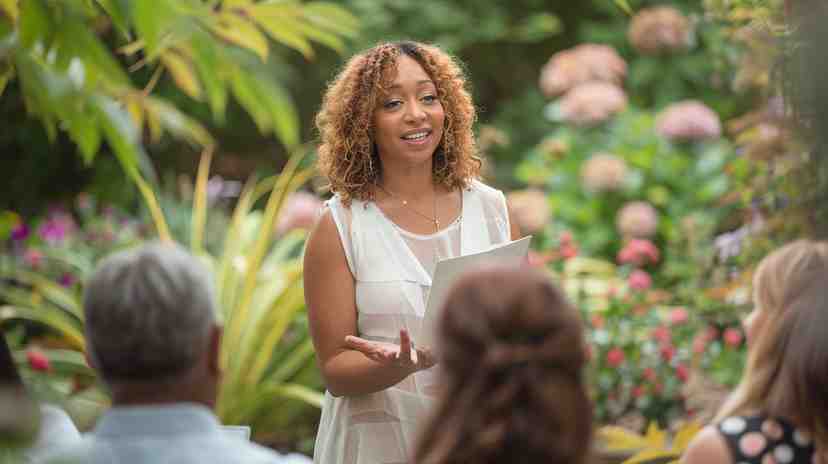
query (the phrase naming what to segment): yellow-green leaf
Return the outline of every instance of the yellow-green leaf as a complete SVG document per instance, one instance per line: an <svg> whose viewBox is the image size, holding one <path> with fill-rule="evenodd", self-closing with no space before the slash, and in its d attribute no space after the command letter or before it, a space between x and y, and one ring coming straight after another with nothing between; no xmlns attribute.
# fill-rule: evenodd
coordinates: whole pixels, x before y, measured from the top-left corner
<svg viewBox="0 0 828 464"><path fill-rule="evenodd" d="M672 444L672 450L677 453L681 453L686 449L690 442L698 433L702 427L697 421L692 421L685 424L677 431Z"/></svg>
<svg viewBox="0 0 828 464"><path fill-rule="evenodd" d="M605 445L608 451L624 451L641 449L647 447L648 444L645 438L622 427L614 426L603 426L598 431L598 437Z"/></svg>
<svg viewBox="0 0 828 464"><path fill-rule="evenodd" d="M252 4L252 0L224 0L222 3L222 7L227 9L232 8L246 7Z"/></svg>
<svg viewBox="0 0 828 464"><path fill-rule="evenodd" d="M648 449L637 454L622 463L623 464L642 464L653 461L660 461L671 458L677 458L678 456L674 452L657 449Z"/></svg>
<svg viewBox="0 0 828 464"><path fill-rule="evenodd" d="M648 427L645 437L647 443L647 447L653 449L660 449L666 447L666 431L661 430L655 422L651 422Z"/></svg>
<svg viewBox="0 0 828 464"><path fill-rule="evenodd" d="M312 47L300 30L296 25L297 23L296 19L287 17L260 15L254 15L253 18L274 40L298 51L307 59L313 58L314 53Z"/></svg>
<svg viewBox="0 0 828 464"><path fill-rule="evenodd" d="M6 16L8 16L14 22L16 22L19 14L18 0L0 0L0 8Z"/></svg>
<svg viewBox="0 0 828 464"><path fill-rule="evenodd" d="M189 96L196 100L201 100L202 92L199 82L191 63L186 59L176 53L169 51L161 53L161 60L164 65L169 71L176 85Z"/></svg>
<svg viewBox="0 0 828 464"><path fill-rule="evenodd" d="M218 14L217 21L212 27L213 32L220 37L234 44L252 51L258 55L262 61L266 61L268 56L269 51L267 39L263 33L250 21L231 12L223 12Z"/></svg>

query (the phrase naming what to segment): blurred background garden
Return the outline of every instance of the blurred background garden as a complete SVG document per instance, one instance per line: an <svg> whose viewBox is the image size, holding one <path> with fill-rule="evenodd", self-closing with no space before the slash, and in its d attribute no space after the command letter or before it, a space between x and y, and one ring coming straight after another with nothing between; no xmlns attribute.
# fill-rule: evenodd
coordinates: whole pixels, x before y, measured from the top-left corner
<svg viewBox="0 0 828 464"><path fill-rule="evenodd" d="M749 309L752 267L769 250L794 237L827 235L826 164L796 124L816 100L796 80L808 71L792 45L791 2L744 0L424 0L259 1L243 0L0 0L0 324L29 387L41 398L63 404L81 429L88 429L107 404L106 393L85 361L81 301L84 279L106 253L158 238L172 238L190 247L215 270L225 330L222 358L226 372L217 411L224 423L251 425L255 440L282 450L312 451L322 391L304 311L301 254L306 233L328 193L314 170L314 117L327 82L350 55L379 41L410 39L436 43L464 61L480 113L476 132L488 182L505 191L524 234L534 234L531 264L545 268L581 308L591 344L590 378L598 422L641 433L651 423L673 431L689 419L707 420L741 374L745 349L740 320Z"/></svg>

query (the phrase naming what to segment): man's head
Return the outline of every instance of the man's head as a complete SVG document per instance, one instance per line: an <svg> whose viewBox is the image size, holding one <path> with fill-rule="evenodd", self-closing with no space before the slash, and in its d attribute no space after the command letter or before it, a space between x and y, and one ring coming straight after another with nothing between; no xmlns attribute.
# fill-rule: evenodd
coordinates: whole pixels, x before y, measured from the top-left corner
<svg viewBox="0 0 828 464"><path fill-rule="evenodd" d="M216 304L210 274L195 258L177 245L155 243L111 255L103 260L87 284L84 300L85 321L89 358L106 383L112 387L116 403L122 400L134 402L187 401L214 402L218 380L218 351L220 332L216 324ZM119 398L119 391L128 398Z"/></svg>

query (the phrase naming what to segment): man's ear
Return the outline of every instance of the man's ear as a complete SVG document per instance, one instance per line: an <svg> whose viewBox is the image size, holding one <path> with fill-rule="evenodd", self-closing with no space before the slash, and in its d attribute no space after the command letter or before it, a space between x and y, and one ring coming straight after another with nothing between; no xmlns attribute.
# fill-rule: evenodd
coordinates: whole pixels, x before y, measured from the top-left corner
<svg viewBox="0 0 828 464"><path fill-rule="evenodd" d="M220 364L221 341L223 332L223 328L218 325L214 325L211 331L209 345L209 350L208 367L211 373L217 375L221 375Z"/></svg>

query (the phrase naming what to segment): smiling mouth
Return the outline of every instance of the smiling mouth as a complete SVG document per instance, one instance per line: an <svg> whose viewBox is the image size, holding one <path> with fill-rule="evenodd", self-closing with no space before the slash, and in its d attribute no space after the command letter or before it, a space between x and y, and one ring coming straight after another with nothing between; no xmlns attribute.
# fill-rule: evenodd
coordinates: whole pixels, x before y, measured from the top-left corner
<svg viewBox="0 0 828 464"><path fill-rule="evenodd" d="M431 133L430 129L412 133L401 137L403 140L411 142L420 142L425 140Z"/></svg>

